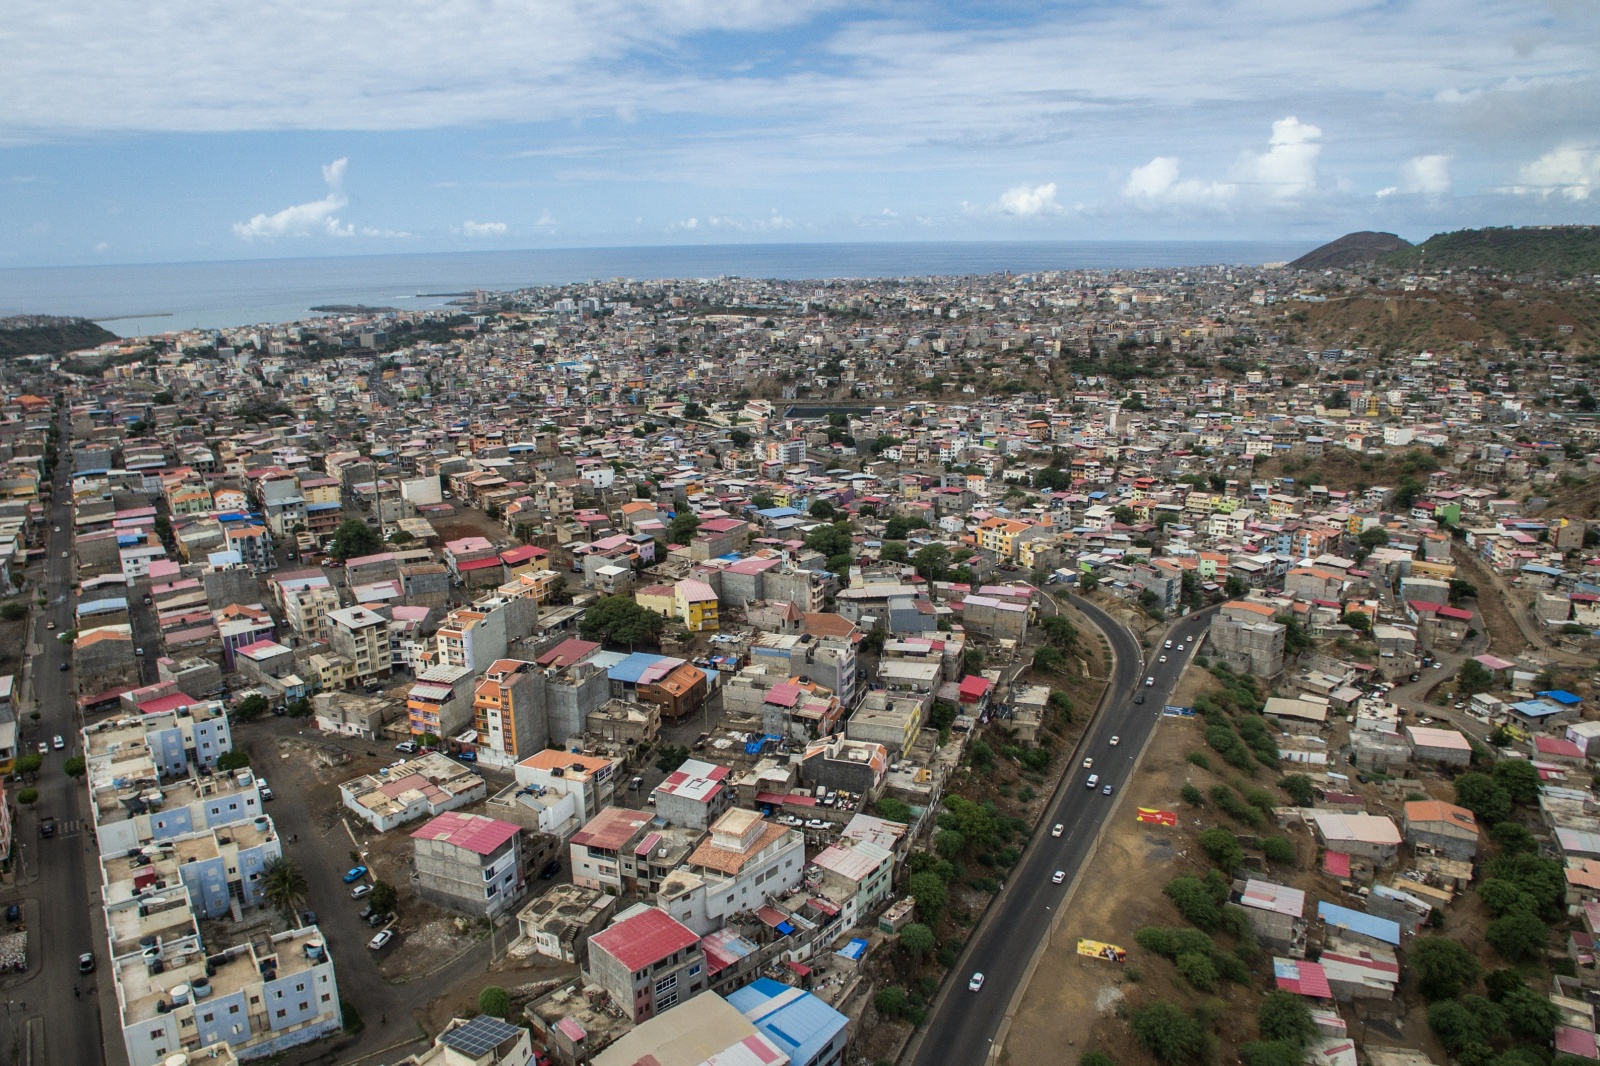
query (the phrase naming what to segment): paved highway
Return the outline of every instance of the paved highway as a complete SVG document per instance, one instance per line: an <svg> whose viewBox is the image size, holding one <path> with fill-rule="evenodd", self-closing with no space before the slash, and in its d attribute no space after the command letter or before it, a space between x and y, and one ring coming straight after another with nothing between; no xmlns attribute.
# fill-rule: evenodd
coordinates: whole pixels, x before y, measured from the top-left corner
<svg viewBox="0 0 1600 1066"><path fill-rule="evenodd" d="M32 1062L90 1064L103 1062L96 986L107 964L104 941L90 915L85 863L93 848L92 834L84 820L83 785L61 769L66 758L82 752L71 673L59 667L70 659L70 647L54 638L73 626L73 575L70 493L58 487L44 511L53 532L46 538L45 593L49 601L33 622L33 639L42 649L29 663L35 708L42 716L37 724L23 718L24 751L37 751L37 743L61 735L67 748L47 752L37 783L40 798L31 810L24 808L15 829L33 882L25 889L39 945L31 953L41 972L10 992L14 1026L20 1031L34 1015L48 1017L48 1026L36 1026ZM63 416L55 482L60 487L70 483L69 424ZM78 955L95 951L100 971L85 978L78 973ZM40 839L37 826L43 816L54 816L59 829L52 839ZM36 1043L42 1030L43 1049ZM55 631L44 628L53 620Z"/></svg>
<svg viewBox="0 0 1600 1066"><path fill-rule="evenodd" d="M1007 886L971 943L933 1010L912 1062L917 1066L979 1066L989 1060L999 1028L1040 941L1049 935L1052 920L1118 797L1102 794L1103 785L1111 784L1117 792L1127 783L1135 760L1159 718L1162 707L1195 648L1193 640L1207 628L1212 612L1182 618L1169 633L1174 649L1152 649L1148 666L1141 666L1141 648L1126 628L1100 609L1074 595L1071 603L1090 618L1109 638L1116 661L1106 702L1081 742L1056 805L1042 819L1035 838L1009 876ZM986 976L981 991L968 991L969 979L978 971ZM1085 786L1091 772L1100 780L1093 790ZM1051 883L1057 870L1066 873L1062 884ZM1050 835L1054 824L1064 826L1060 838ZM1085 757L1094 759L1091 770L1080 766ZM1142 693L1143 704L1132 702Z"/></svg>

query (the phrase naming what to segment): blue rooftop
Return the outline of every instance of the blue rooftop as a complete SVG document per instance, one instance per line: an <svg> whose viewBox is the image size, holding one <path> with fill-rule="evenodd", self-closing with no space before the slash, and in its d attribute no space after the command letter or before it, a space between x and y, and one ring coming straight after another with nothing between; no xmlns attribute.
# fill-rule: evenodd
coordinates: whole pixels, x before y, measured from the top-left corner
<svg viewBox="0 0 1600 1066"><path fill-rule="evenodd" d="M1527 717L1543 717L1563 712L1563 708L1557 704L1543 700L1530 700L1511 704L1511 710Z"/></svg>
<svg viewBox="0 0 1600 1066"><path fill-rule="evenodd" d="M789 507L773 507L755 511L756 514L764 518L773 519L796 516L800 516L802 512L796 509Z"/></svg>
<svg viewBox="0 0 1600 1066"><path fill-rule="evenodd" d="M1323 901L1318 904L1318 915L1328 924L1396 946L1400 945L1400 926L1396 922Z"/></svg>
<svg viewBox="0 0 1600 1066"><path fill-rule="evenodd" d="M626 683L637 684L646 669L664 657L658 653L634 652L608 670L610 680Z"/></svg>
<svg viewBox="0 0 1600 1066"><path fill-rule="evenodd" d="M848 1019L812 994L767 978L761 978L727 995L727 1001L790 1058L792 1066L807 1066L822 1059L830 1046L845 1028Z"/></svg>
<svg viewBox="0 0 1600 1066"><path fill-rule="evenodd" d="M1545 690L1535 694L1542 698L1566 706L1574 706L1582 703L1582 698L1565 690Z"/></svg>

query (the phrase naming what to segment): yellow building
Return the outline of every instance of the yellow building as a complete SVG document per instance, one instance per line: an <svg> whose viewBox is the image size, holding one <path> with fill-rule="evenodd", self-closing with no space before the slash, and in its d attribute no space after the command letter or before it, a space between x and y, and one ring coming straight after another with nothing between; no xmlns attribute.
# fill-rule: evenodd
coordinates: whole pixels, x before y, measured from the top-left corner
<svg viewBox="0 0 1600 1066"><path fill-rule="evenodd" d="M706 582L685 578L674 587L674 611L690 632L715 631L719 629L718 598L714 590Z"/></svg>

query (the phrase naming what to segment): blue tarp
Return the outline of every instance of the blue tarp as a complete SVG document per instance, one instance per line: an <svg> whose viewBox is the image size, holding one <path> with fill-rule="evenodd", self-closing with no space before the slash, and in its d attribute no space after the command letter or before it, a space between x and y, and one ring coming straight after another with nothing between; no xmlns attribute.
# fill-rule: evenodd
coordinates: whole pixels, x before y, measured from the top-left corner
<svg viewBox="0 0 1600 1066"><path fill-rule="evenodd" d="M1545 690L1535 694L1542 698L1566 706L1573 706L1581 703L1583 698L1564 690Z"/></svg>
<svg viewBox="0 0 1600 1066"><path fill-rule="evenodd" d="M1399 946L1401 937L1399 923L1329 903L1324 901L1318 904L1318 915L1329 925L1356 933L1381 942Z"/></svg>

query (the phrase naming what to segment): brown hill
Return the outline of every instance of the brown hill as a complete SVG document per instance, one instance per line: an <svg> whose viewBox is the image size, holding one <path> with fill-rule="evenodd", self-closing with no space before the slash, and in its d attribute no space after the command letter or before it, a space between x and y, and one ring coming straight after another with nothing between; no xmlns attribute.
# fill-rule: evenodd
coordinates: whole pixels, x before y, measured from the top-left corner
<svg viewBox="0 0 1600 1066"><path fill-rule="evenodd" d="M1371 231L1360 231L1343 236L1310 252L1289 264L1290 268L1308 270L1344 269L1375 263L1383 256L1411 248L1410 243L1392 233Z"/></svg>

